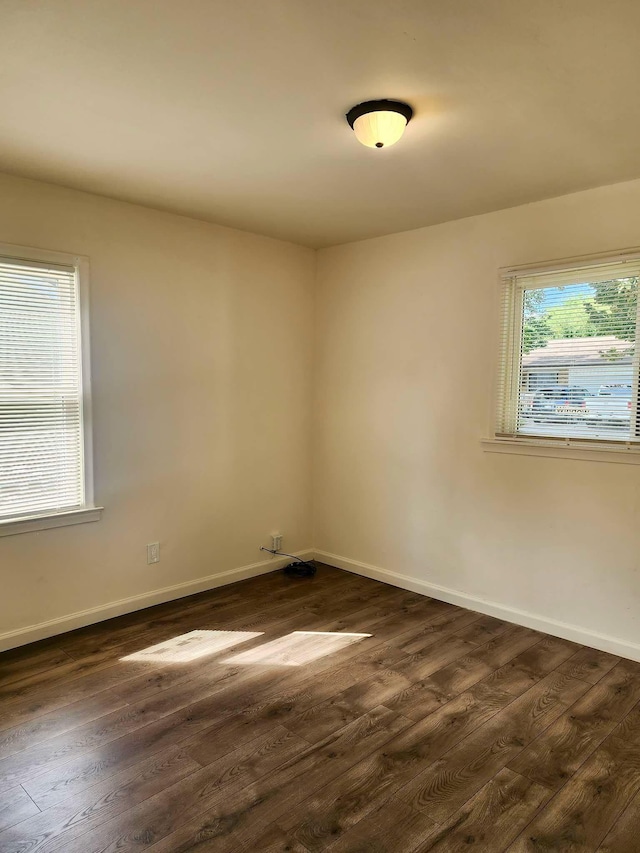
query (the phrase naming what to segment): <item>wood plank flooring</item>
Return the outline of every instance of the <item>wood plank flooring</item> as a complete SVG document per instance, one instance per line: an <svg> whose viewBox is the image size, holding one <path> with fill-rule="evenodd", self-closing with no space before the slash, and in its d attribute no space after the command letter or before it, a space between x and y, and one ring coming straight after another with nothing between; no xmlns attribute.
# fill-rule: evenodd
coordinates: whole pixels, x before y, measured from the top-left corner
<svg viewBox="0 0 640 853"><path fill-rule="evenodd" d="M314 580L291 580L274 573L105 622L0 655L0 852L5 853L175 853L215 851L222 853L452 853L475 850L485 853L638 853L640 840L640 664L321 565Z"/></svg>

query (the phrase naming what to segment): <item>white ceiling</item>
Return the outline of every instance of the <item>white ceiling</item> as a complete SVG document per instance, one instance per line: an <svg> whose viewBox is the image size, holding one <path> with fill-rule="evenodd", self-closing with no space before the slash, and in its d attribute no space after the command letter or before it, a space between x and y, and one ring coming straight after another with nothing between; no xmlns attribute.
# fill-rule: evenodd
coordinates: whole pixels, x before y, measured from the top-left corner
<svg viewBox="0 0 640 853"><path fill-rule="evenodd" d="M640 176L640 103L639 0L0 0L0 170L124 199L318 247L408 229ZM400 144L380 151L360 146L343 118L346 110L361 100L386 97L407 100L417 113Z"/></svg>

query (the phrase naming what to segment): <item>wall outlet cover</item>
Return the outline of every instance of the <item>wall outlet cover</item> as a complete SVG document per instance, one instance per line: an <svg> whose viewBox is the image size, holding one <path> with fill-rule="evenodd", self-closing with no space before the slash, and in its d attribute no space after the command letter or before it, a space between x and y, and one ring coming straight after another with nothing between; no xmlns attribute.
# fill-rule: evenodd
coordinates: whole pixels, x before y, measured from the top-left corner
<svg viewBox="0 0 640 853"><path fill-rule="evenodd" d="M147 564L154 564L160 562L160 543L158 542L147 544Z"/></svg>

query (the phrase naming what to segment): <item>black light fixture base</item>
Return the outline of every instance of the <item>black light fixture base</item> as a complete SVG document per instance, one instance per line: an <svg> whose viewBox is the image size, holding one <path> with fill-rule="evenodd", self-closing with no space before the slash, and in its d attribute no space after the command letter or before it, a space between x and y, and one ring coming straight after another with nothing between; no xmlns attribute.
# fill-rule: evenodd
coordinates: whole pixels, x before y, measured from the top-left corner
<svg viewBox="0 0 640 853"><path fill-rule="evenodd" d="M381 99L363 102L351 108L346 114L346 118L349 125L353 129L355 121L363 115L370 113L383 111L396 112L404 116L408 125L413 115L413 110L411 106L406 103L389 99Z"/></svg>

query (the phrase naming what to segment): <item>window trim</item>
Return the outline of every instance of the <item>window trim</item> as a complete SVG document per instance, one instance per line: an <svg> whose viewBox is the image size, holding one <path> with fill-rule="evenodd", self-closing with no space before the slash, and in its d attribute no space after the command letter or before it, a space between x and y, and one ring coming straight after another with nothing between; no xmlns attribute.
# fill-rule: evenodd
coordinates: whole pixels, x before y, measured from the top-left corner
<svg viewBox="0 0 640 853"><path fill-rule="evenodd" d="M0 537L58 527L100 520L104 508L95 504L94 491L92 400L90 338L90 322L89 258L85 256L12 244L0 243L0 255L17 260L73 266L76 270L79 308L80 354L80 378L82 398L83 455L82 462L84 489L84 505L64 510L39 513L0 519Z"/></svg>
<svg viewBox="0 0 640 853"><path fill-rule="evenodd" d="M481 440L481 448L486 452L514 455L553 458L560 458L598 462L640 464L640 448L630 443L620 442L620 445L612 445L605 442L599 443L595 441L591 444L574 439L570 441L565 439L556 440L540 438L525 437L521 438L496 436L492 438L485 438Z"/></svg>
<svg viewBox="0 0 640 853"><path fill-rule="evenodd" d="M568 437L539 436L504 432L504 424L513 421L513 406L517 404L519 393L519 360L514 342L522 336L522 294L516 286L510 289L509 298L505 299L506 281L520 276L568 271L575 268L627 261L640 260L640 247L591 254L567 257L555 260L499 268L497 286L501 323L497 354L498 369L492 402L491 423L491 437L481 439L482 449L489 452L616 462L640 464L640 441L592 439ZM636 429L640 416L640 298L637 307L637 333L634 360L634 396L636 407L632 414L632 428Z"/></svg>

